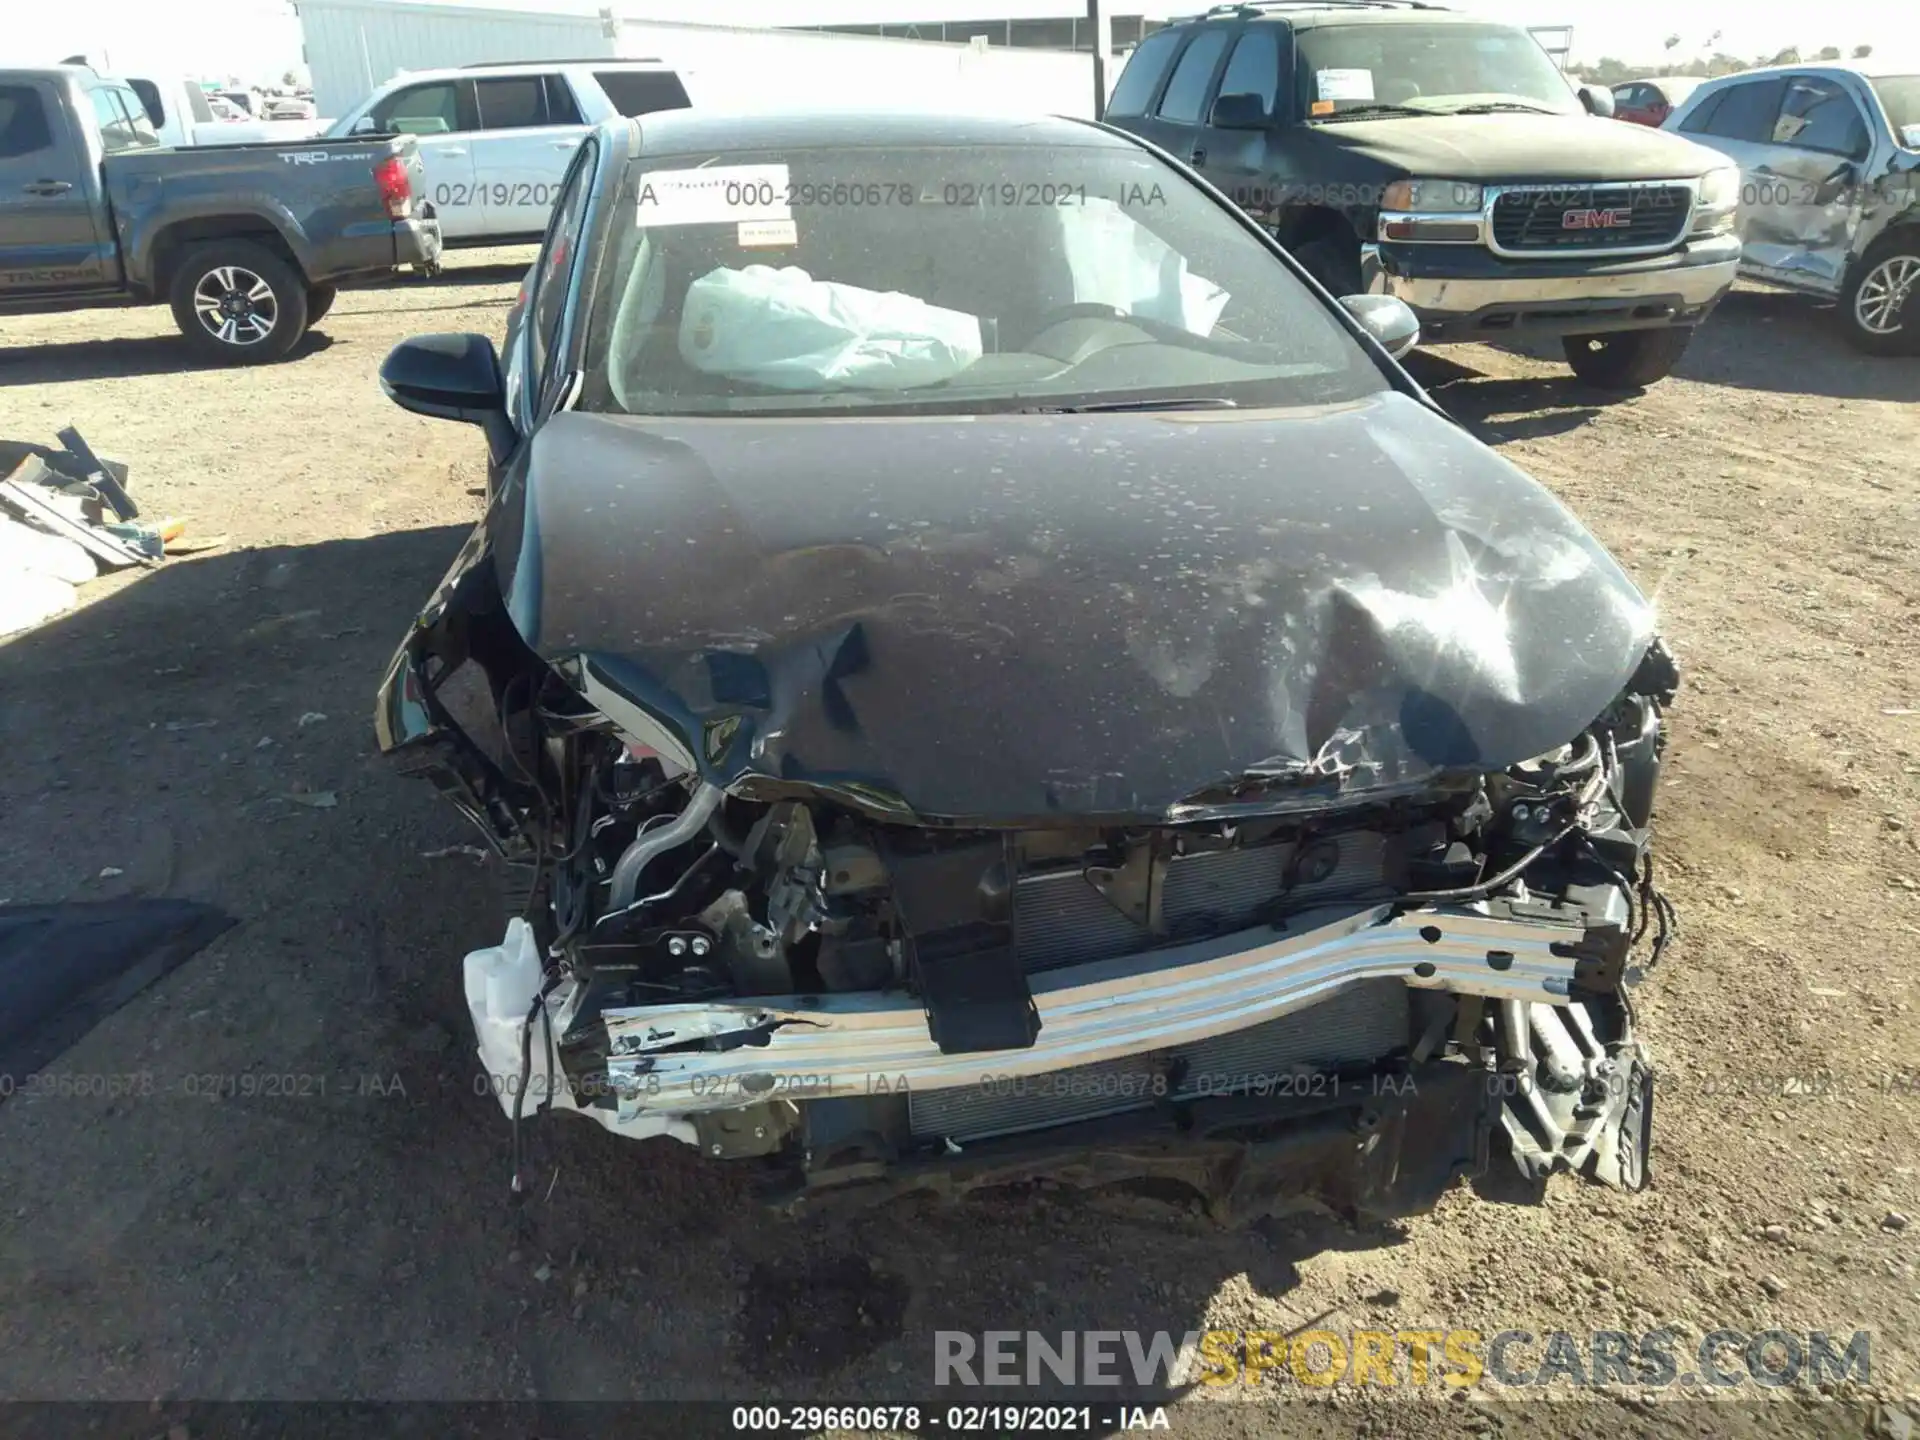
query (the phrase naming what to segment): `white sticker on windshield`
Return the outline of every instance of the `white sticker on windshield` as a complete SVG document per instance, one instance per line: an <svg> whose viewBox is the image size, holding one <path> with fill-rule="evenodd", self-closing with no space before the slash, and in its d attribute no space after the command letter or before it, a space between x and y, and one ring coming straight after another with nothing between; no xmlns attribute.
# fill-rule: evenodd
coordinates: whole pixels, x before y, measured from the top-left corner
<svg viewBox="0 0 1920 1440"><path fill-rule="evenodd" d="M643 226L680 225L790 219L788 166L781 164L762 164L648 172L640 177L637 201L637 222Z"/></svg>
<svg viewBox="0 0 1920 1440"><path fill-rule="evenodd" d="M792 246L797 244L797 225L793 219L773 219L769 220L747 220L739 222L737 232L737 244L743 248Z"/></svg>
<svg viewBox="0 0 1920 1440"><path fill-rule="evenodd" d="M1339 68L1316 70L1316 97L1323 100L1342 101L1370 101L1375 99L1372 72L1368 69Z"/></svg>

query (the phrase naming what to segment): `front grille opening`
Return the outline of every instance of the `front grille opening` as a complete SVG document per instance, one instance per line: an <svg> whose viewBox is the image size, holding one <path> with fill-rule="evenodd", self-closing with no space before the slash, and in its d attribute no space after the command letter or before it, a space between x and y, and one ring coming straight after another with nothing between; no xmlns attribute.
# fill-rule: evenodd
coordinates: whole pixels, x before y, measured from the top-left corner
<svg viewBox="0 0 1920 1440"><path fill-rule="evenodd" d="M1677 242L1690 216L1691 192L1685 185L1653 186L1591 186L1570 185L1500 193L1495 200L1491 218L1493 239L1499 248L1515 252L1542 254L1661 246Z"/></svg>

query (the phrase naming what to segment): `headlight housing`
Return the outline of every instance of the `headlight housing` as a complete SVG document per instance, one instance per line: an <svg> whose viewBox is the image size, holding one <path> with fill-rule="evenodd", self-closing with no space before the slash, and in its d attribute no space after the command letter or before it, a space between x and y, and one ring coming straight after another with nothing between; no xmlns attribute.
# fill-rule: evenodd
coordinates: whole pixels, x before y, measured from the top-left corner
<svg viewBox="0 0 1920 1440"><path fill-rule="evenodd" d="M1443 179L1406 179L1392 182L1384 188L1381 208L1390 211L1437 214L1466 214L1479 212L1483 204L1483 187L1477 183Z"/></svg>
<svg viewBox="0 0 1920 1440"><path fill-rule="evenodd" d="M1700 180L1691 233L1697 236L1727 233L1734 229L1742 185L1741 172L1737 166L1723 166L1707 172Z"/></svg>

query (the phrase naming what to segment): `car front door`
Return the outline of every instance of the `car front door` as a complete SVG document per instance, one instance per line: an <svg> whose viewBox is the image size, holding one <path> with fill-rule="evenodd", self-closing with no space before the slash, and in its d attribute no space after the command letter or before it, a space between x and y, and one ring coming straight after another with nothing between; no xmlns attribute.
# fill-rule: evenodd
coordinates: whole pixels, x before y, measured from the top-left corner
<svg viewBox="0 0 1920 1440"><path fill-rule="evenodd" d="M482 187L476 183L474 145L475 120L472 81L463 79L424 82L398 90L383 98L356 129L414 134L417 138L423 176L421 186L424 197L433 205L446 241L481 239L488 234L487 202Z"/></svg>
<svg viewBox="0 0 1920 1440"><path fill-rule="evenodd" d="M533 239L543 234L566 170L588 129L565 78L558 71L544 74L476 79L475 85L479 128L474 137L476 182L486 191L489 236L498 239Z"/></svg>
<svg viewBox="0 0 1920 1440"><path fill-rule="evenodd" d="M1754 172L1756 183L1771 187L1770 204L1755 205L1755 221L1747 235L1747 256L1757 267L1827 293L1838 294L1845 276L1851 237L1858 224L1865 164L1874 150L1865 110L1843 84L1830 76L1798 75L1789 76L1770 139Z"/></svg>
<svg viewBox="0 0 1920 1440"><path fill-rule="evenodd" d="M69 293L116 287L117 271L111 239L97 231L91 160L65 115L55 88L42 81L0 85L0 298L23 298L40 293Z"/></svg>

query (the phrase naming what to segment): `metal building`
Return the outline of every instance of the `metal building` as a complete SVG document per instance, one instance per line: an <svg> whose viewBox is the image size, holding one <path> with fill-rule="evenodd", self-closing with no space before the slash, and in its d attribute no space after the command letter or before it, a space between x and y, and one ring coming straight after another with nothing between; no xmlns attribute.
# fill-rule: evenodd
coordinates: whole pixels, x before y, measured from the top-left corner
<svg viewBox="0 0 1920 1440"><path fill-rule="evenodd" d="M1092 111L1091 32L1085 26L1085 0L708 0L689 24L684 0L400 0L295 0L320 114L343 114L396 73L489 61L657 57L680 71L695 104L794 102L994 104L1081 115ZM1137 0L1114 0L1115 49L1121 51L1167 16L1165 10L1143 15ZM946 15L984 15L983 19L947 20Z"/></svg>

